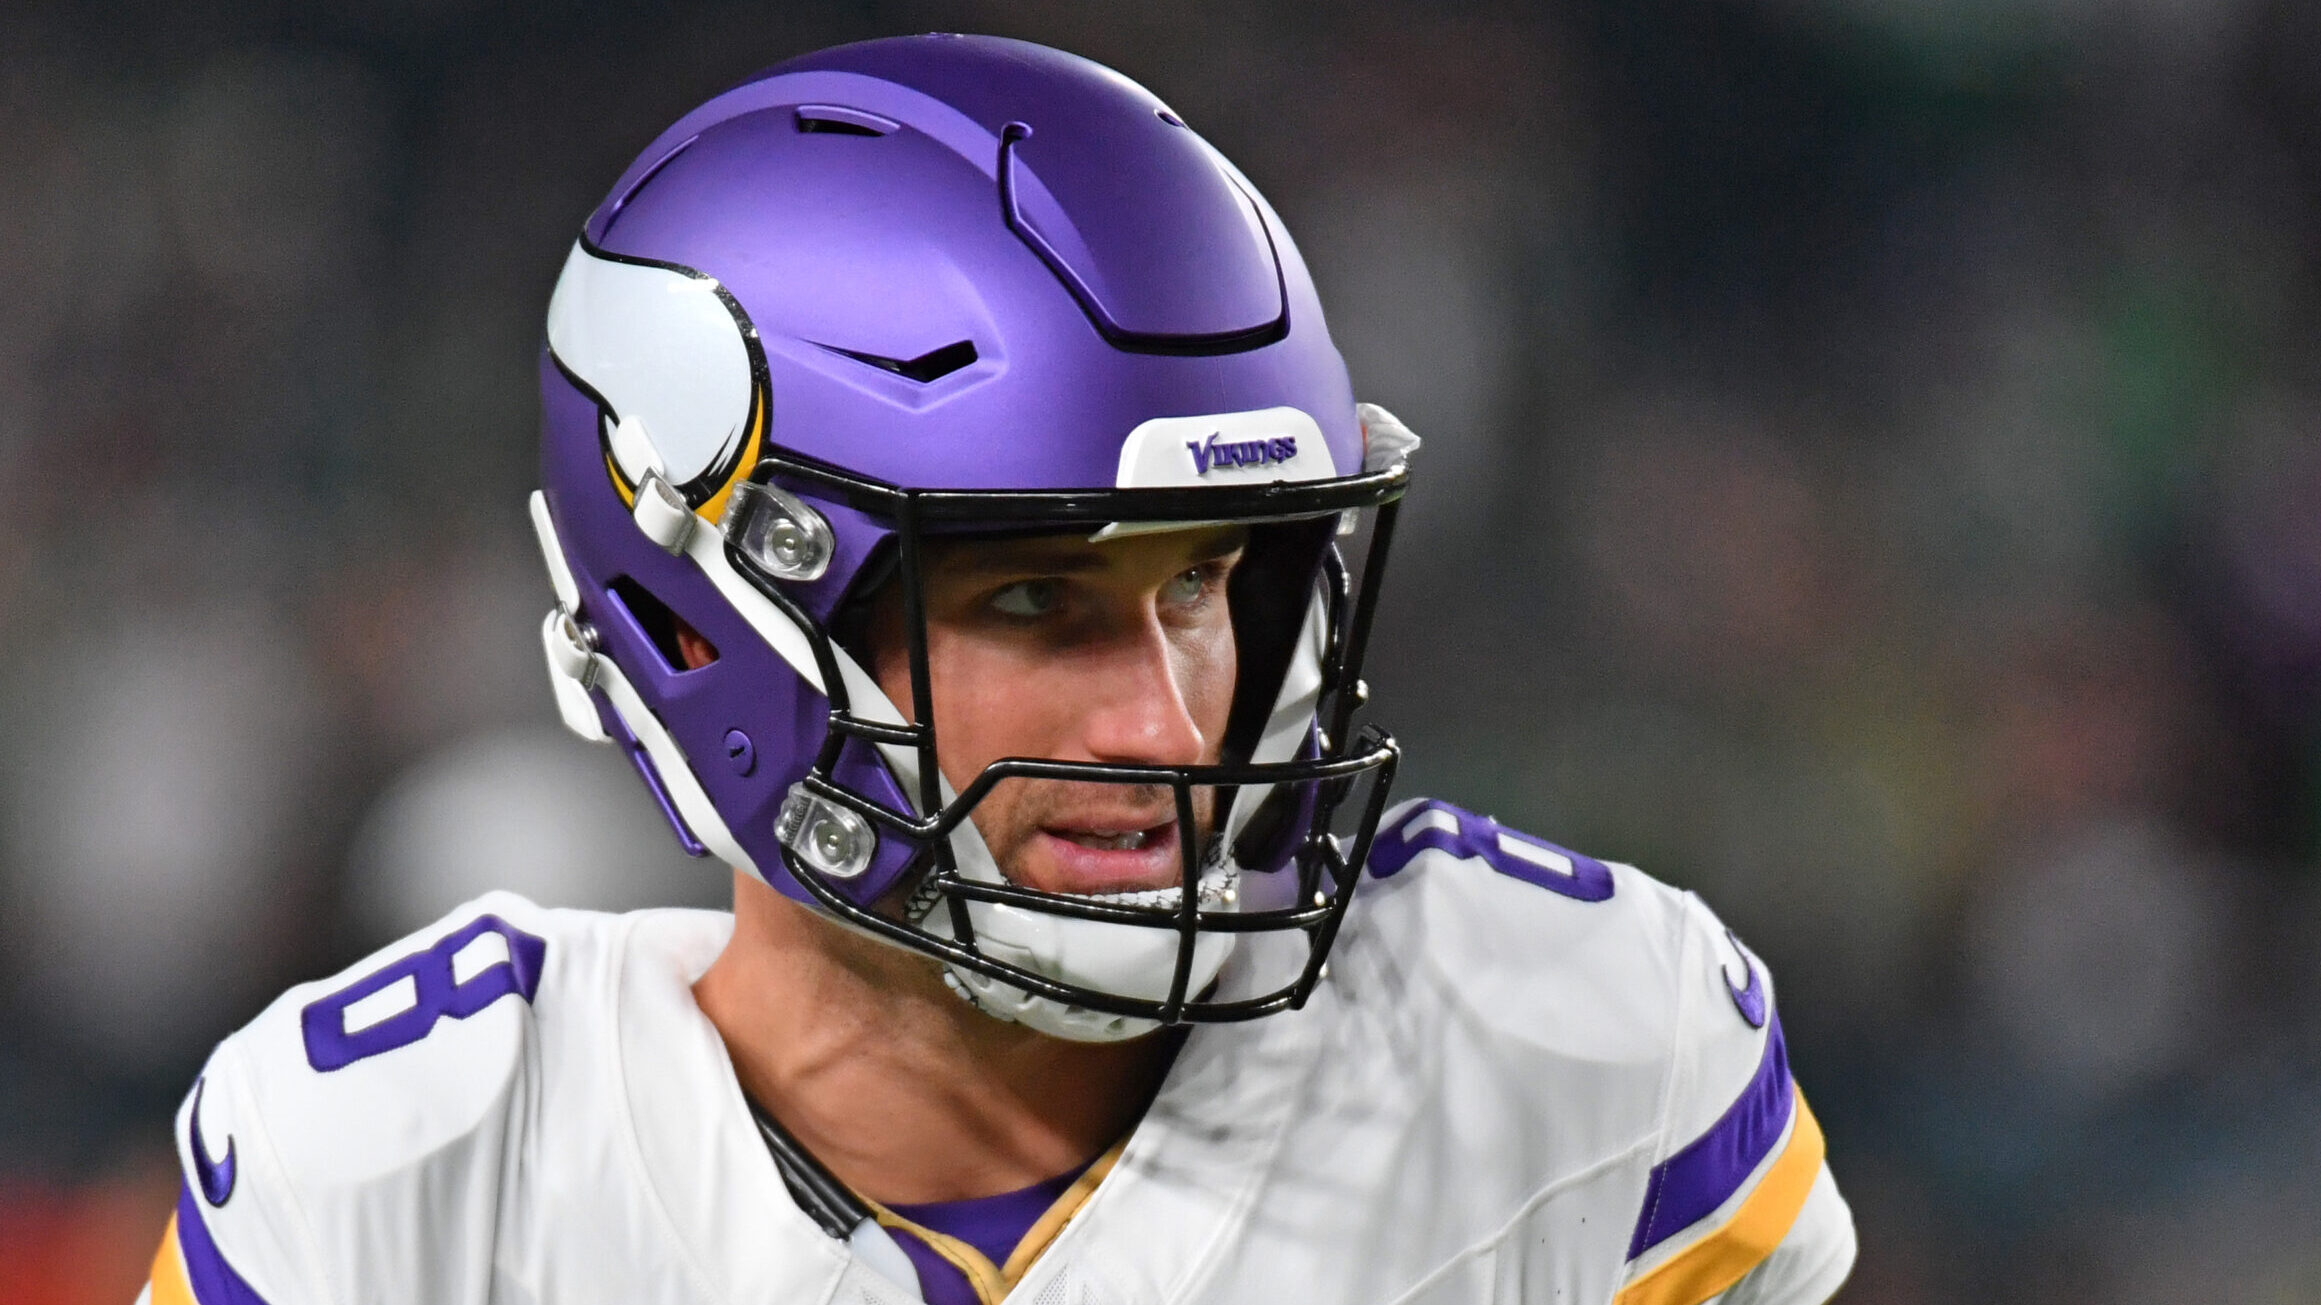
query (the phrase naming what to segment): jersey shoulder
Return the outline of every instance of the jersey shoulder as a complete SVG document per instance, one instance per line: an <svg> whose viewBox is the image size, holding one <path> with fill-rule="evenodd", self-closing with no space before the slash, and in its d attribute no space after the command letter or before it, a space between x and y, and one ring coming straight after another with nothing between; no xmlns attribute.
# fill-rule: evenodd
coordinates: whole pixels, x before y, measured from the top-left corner
<svg viewBox="0 0 2321 1305"><path fill-rule="evenodd" d="M417 1298L458 1299L452 1283L489 1252L495 1211L524 1139L540 1125L542 1044L579 1045L612 1036L609 985L631 918L541 907L510 893L487 894L328 978L293 987L217 1047L178 1114L176 1140L185 1179L172 1235L189 1274L205 1263L218 1282L236 1278L256 1301L329 1300L377 1292L390 1263L428 1265L409 1286ZM559 1083L557 1095L572 1115L569 1098L586 1083ZM240 1299L201 1292L196 1280L194 1300Z"/></svg>
<svg viewBox="0 0 2321 1305"><path fill-rule="evenodd" d="M1753 1060L1772 999L1770 980L1698 899L1629 865L1593 857L1443 801L1419 798L1399 804L1382 819L1367 861L1364 914L1374 933L1393 935L1396 949L1424 957L1445 993L1512 1038L1538 1034L1589 1039L1602 1053L1624 1043L1634 1054L1651 1057L1698 1032L1727 1034L1735 1056ZM1713 1023L1699 1018L1721 1006L1725 1018Z"/></svg>
<svg viewBox="0 0 2321 1305"><path fill-rule="evenodd" d="M607 1014L597 980L609 968L626 928L623 916L539 907L515 894L492 892L327 978L293 987L222 1044L204 1080L228 1079L250 1099L294 1179L328 1184L391 1171L439 1153L509 1105L531 1066L527 1051L546 1033L586 1037Z"/></svg>
<svg viewBox="0 0 2321 1305"><path fill-rule="evenodd" d="M1854 1246L1850 1219L1825 1166L1822 1134L1792 1077L1770 972L1699 898L1624 864L1601 861L1440 801L1420 800L1400 805L1382 820L1368 863L1370 912L1440 979L1430 987L1458 1004L1468 1025L1488 1029L1499 1048L1541 1049L1559 1086L1650 1103L1646 1114L1598 1099L1596 1116L1626 1121L1606 1141L1632 1136L1645 1190L1631 1218L1621 1302L1700 1301L1731 1289L1735 1301L1814 1301L1828 1295L1850 1266ZM1636 1073L1605 1075L1604 1068L1622 1064Z"/></svg>

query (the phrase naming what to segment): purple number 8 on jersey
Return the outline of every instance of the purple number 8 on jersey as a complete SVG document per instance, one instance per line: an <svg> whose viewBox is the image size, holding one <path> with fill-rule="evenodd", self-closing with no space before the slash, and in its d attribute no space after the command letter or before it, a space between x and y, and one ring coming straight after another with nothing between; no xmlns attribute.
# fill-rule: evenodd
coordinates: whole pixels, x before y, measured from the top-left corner
<svg viewBox="0 0 2321 1305"><path fill-rule="evenodd" d="M308 1062L317 1072L328 1072L422 1040L441 1018L465 1019L510 994L531 1002L538 986L546 951L545 942L492 915L484 915L424 951L403 958L302 1009L301 1024ZM505 943L505 955L472 968L464 954L489 933ZM389 990L408 982L409 992L390 995Z"/></svg>
<svg viewBox="0 0 2321 1305"><path fill-rule="evenodd" d="M1610 899L1616 888L1610 869L1595 859L1504 828L1493 820L1441 802L1425 802L1403 816L1394 826L1380 828L1369 856L1371 875L1382 880L1400 872L1422 850L1439 849L1456 856L1481 858L1499 873L1543 887L1556 894L1586 903Z"/></svg>

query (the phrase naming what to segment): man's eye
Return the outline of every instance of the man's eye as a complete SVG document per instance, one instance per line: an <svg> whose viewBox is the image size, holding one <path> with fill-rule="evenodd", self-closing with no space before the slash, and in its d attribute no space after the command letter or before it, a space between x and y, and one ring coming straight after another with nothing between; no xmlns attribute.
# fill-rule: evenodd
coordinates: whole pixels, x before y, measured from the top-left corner
<svg viewBox="0 0 2321 1305"><path fill-rule="evenodd" d="M1189 569L1173 577L1163 588L1161 597L1164 602L1173 606L1186 606L1200 602L1217 578L1215 567L1209 563Z"/></svg>
<svg viewBox="0 0 2321 1305"><path fill-rule="evenodd" d="M1062 589L1060 582L1052 579L1033 579L1008 584L996 592L990 600L991 607L1005 615L1022 618L1032 618L1051 614L1060 604Z"/></svg>

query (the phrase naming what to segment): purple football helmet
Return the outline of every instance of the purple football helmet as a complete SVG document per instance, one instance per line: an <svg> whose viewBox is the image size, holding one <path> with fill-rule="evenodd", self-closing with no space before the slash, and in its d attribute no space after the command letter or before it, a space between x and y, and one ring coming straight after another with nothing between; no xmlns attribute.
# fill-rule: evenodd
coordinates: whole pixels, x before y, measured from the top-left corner
<svg viewBox="0 0 2321 1305"><path fill-rule="evenodd" d="M561 711L572 729L624 748L689 851L717 856L855 928L945 961L953 989L993 1014L1075 1039L1123 1038L1162 1023L1250 1018L1303 1004L1349 904L1398 756L1388 735L1354 725L1361 656L1413 440L1382 411L1355 405L1306 269L1276 215L1243 176L1144 88L1093 62L1012 39L928 36L852 44L783 63L690 112L638 157L586 223L551 300L543 365L542 489L531 506L559 599L542 632ZM936 767L920 570L930 539L1068 532L1089 538L1218 522L1248 523L1249 543L1228 591L1240 670L1220 764L1170 767L1009 758L954 793ZM1009 777L1164 786L1189 832L1198 789L1216 792L1216 833L1182 840L1183 882L1171 889L1090 897L1037 891L1008 881L975 831L974 806ZM865 669L861 615L888 585L899 586L918 723L905 721ZM1212 980L1240 935L1268 935L1277 980L1229 997ZM687 670L674 634L683 625L715 647L713 662ZM1338 555L1368 525L1358 569Z"/></svg>

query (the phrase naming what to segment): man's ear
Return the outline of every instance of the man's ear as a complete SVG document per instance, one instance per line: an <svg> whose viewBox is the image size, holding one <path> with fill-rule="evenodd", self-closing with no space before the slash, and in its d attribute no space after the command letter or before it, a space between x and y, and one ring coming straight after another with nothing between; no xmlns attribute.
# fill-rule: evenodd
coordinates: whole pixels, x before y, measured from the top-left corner
<svg viewBox="0 0 2321 1305"><path fill-rule="evenodd" d="M713 644L682 620L672 614L673 630L676 644L686 670L695 670L715 662L719 655Z"/></svg>

